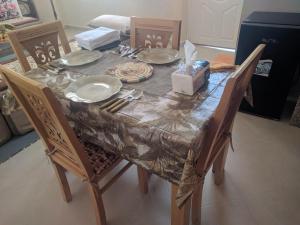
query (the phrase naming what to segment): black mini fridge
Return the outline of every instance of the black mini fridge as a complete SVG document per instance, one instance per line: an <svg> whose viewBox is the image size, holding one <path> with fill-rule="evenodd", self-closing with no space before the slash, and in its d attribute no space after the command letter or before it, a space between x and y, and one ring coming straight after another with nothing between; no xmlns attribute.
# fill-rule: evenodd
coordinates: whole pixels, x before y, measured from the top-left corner
<svg viewBox="0 0 300 225"><path fill-rule="evenodd" d="M240 107L240 111L242 111L257 115L274 119L280 119L282 113L286 102L287 97L300 61L300 13L261 12L254 12L242 22L240 32L237 49L236 59L235 63L238 65L242 64L243 62L256 47L259 43L264 43L267 45L253 77L251 81L252 97L252 101L243 100Z"/></svg>

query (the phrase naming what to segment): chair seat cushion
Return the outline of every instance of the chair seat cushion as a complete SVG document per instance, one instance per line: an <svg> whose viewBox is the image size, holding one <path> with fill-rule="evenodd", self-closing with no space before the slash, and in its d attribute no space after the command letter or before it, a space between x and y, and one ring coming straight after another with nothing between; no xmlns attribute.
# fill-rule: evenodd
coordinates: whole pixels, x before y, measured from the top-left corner
<svg viewBox="0 0 300 225"><path fill-rule="evenodd" d="M88 156L88 159L93 168L94 172L97 176L99 176L106 172L107 170L108 169L117 164L117 162L121 161L122 159L118 156L115 154L105 151L100 147L91 143L84 141L86 142L82 142L84 145L86 152Z"/></svg>
<svg viewBox="0 0 300 225"><path fill-rule="evenodd" d="M38 22L38 19L37 18L29 17L17 17L19 18L9 19L11 20L2 21L0 24L9 24L14 26L21 27L27 24L30 25L34 25L35 22Z"/></svg>
<svg viewBox="0 0 300 225"><path fill-rule="evenodd" d="M121 31L124 34L129 32L130 30L130 17L121 16L115 15L102 15L100 16L95 18L88 23L88 26L95 28L102 27L106 27L117 30Z"/></svg>

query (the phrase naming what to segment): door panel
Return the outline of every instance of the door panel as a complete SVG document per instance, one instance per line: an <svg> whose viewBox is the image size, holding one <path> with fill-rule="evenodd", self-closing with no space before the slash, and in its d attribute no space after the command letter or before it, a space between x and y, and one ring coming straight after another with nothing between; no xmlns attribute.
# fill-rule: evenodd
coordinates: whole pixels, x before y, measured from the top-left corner
<svg viewBox="0 0 300 225"><path fill-rule="evenodd" d="M188 0L188 38L193 42L199 44L209 45L221 47L231 48L235 48L239 29L240 22L243 3L243 0Z"/></svg>

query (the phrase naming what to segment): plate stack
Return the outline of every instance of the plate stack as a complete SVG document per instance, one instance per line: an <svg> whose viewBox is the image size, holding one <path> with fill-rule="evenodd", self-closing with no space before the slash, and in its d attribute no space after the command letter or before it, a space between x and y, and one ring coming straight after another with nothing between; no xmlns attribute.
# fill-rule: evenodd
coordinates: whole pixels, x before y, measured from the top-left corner
<svg viewBox="0 0 300 225"><path fill-rule="evenodd" d="M93 50L106 45L110 44L119 40L120 40L120 31L104 27L99 27L99 28L88 31L75 35L75 38L79 45L80 46L84 48L89 50Z"/></svg>

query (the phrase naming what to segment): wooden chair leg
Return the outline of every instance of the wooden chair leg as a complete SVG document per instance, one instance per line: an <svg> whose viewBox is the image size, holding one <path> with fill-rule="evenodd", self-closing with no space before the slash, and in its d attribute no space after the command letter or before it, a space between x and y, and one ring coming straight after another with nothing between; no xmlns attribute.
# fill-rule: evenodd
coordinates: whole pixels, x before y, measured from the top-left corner
<svg viewBox="0 0 300 225"><path fill-rule="evenodd" d="M176 200L176 194L179 186L172 184L171 203L171 225L189 225L190 211L191 204L191 200L189 199L180 209L177 207Z"/></svg>
<svg viewBox="0 0 300 225"><path fill-rule="evenodd" d="M192 196L192 224L195 225L200 225L201 223L201 214L202 196L203 188L204 184L204 180L202 181L201 181L199 185L196 187Z"/></svg>
<svg viewBox="0 0 300 225"><path fill-rule="evenodd" d="M59 181L60 187L63 197L66 202L70 202L72 200L72 196L68 182L65 172L65 169L57 163L53 162L53 166L57 177Z"/></svg>
<svg viewBox="0 0 300 225"><path fill-rule="evenodd" d="M89 181L88 185L89 191L91 195L92 201L95 209L97 225L106 225L106 219L105 210L103 202L101 193L98 185L93 183L90 183Z"/></svg>
<svg viewBox="0 0 300 225"><path fill-rule="evenodd" d="M148 171L139 166L138 165L137 170L138 176L139 186L141 193L146 194L148 193L148 183L149 175Z"/></svg>
<svg viewBox="0 0 300 225"><path fill-rule="evenodd" d="M225 145L223 149L213 164L213 168L214 178L215 184L218 185L222 184L224 179L225 165L228 152L229 143L226 145Z"/></svg>

